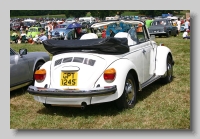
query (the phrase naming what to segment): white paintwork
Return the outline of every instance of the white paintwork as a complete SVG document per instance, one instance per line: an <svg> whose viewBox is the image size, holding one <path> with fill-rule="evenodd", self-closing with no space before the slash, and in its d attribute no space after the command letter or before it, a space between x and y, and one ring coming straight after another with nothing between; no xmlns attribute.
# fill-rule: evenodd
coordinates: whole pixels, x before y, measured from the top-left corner
<svg viewBox="0 0 200 139"><path fill-rule="evenodd" d="M80 40L91 39L97 39L99 37L94 33L89 33L82 35L80 39Z"/></svg>
<svg viewBox="0 0 200 139"><path fill-rule="evenodd" d="M157 66L156 71L156 75L164 75L166 71L167 68L166 65L167 67L166 62L168 53L171 53L171 51L168 47L164 46L158 46L157 50L156 63L156 68Z"/></svg>
<svg viewBox="0 0 200 139"><path fill-rule="evenodd" d="M128 40L128 45L131 46L129 45L134 45L137 43L131 39L130 34L129 34L126 32L119 32L113 37L118 38L127 38Z"/></svg>
<svg viewBox="0 0 200 139"><path fill-rule="evenodd" d="M128 39L128 43L130 51L127 53L119 55L111 55L105 54L89 53L73 52L65 53L53 56L52 61L46 62L41 68L45 68L47 73L45 81L41 83L35 82L35 86L39 87L43 87L47 84L49 88L68 89L77 88L81 90L90 90L94 89L98 84L100 87L116 85L117 87L117 92L114 94L106 96L92 97L70 98L40 97L34 96L35 100L44 103L61 105L80 106L82 102L86 102L87 105L106 102L112 101L118 99L122 95L124 88L125 81L127 74L131 71L135 71L138 77L138 83L140 84L144 83L148 80L154 75L164 75L166 71L166 60L168 53L171 53L170 49L164 46L159 46L153 41L148 41L138 44L134 45L129 34L124 32L120 32L115 35L115 37L120 38L126 37ZM78 71L78 82L77 86L67 86L69 87L60 86L60 79L61 71ZM83 61L86 59L90 59L95 60L95 64L93 66L86 64L78 62L72 62L62 63L56 66L54 64L57 60L66 58L70 58L71 56L74 60L74 57L83 58ZM104 71L110 68L114 68L116 71L116 77L114 81L110 83L106 82L103 77ZM96 37L94 34L90 33L83 35L81 39L92 39ZM103 22L92 25L94 28L106 25L114 22ZM125 21L123 22L134 24L140 23L140 21ZM146 38L149 34L148 29Z"/></svg>

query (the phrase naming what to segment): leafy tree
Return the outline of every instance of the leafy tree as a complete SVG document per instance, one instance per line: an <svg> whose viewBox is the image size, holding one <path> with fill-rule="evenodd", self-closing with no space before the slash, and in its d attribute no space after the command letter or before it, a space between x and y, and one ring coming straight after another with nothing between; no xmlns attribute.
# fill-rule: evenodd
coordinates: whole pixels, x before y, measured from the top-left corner
<svg viewBox="0 0 200 139"><path fill-rule="evenodd" d="M103 19L108 16L114 16L118 14L119 15L120 15L125 11L121 10L91 10L90 12L93 17L101 17L99 18Z"/></svg>
<svg viewBox="0 0 200 139"><path fill-rule="evenodd" d="M79 17L86 16L87 12L90 12L87 10L66 10L64 13L66 17L73 17L78 18Z"/></svg>
<svg viewBox="0 0 200 139"><path fill-rule="evenodd" d="M154 16L152 17L157 16L161 16L163 14L168 14L166 13L174 14L176 12L180 13L180 10L139 10L139 13L147 16Z"/></svg>

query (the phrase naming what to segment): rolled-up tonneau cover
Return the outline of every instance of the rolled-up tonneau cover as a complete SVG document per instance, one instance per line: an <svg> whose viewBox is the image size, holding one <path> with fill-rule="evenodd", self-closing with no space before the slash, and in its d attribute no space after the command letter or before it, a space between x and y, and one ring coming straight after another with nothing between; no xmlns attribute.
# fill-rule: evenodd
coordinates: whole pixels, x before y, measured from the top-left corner
<svg viewBox="0 0 200 139"><path fill-rule="evenodd" d="M105 38L94 39L80 40L54 40L50 39L42 42L46 50L50 53L54 55L69 52L82 52L86 51L98 53L111 54L121 54L129 52L129 49L128 42L127 38L115 38L109 37Z"/></svg>

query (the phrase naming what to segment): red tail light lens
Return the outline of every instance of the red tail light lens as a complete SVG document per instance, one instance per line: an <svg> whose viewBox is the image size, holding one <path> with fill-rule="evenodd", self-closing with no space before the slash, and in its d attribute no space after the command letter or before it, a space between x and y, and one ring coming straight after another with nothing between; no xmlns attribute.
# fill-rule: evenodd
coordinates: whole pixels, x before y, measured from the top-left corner
<svg viewBox="0 0 200 139"><path fill-rule="evenodd" d="M37 70L34 75L34 79L38 82L43 82L46 77L46 70L44 69L39 69L41 70Z"/></svg>
<svg viewBox="0 0 200 139"><path fill-rule="evenodd" d="M104 71L104 80L108 82L110 82L114 81L114 80L116 76L116 70L113 68L109 69L108 69Z"/></svg>

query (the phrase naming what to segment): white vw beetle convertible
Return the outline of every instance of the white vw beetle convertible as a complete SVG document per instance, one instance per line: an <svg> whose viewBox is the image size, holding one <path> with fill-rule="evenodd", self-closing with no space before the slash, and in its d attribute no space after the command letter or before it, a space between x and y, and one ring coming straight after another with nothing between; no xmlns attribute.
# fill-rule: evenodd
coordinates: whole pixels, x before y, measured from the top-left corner
<svg viewBox="0 0 200 139"><path fill-rule="evenodd" d="M131 108L135 106L137 92L142 90L142 89L158 79L165 83L171 82L173 77L173 69L174 61L170 49L162 44L158 45L156 43L150 36L148 30L142 21L119 21L110 21L93 24L91 28L96 29L101 29L101 26L106 32L106 38L98 38L96 34L92 33L85 34L78 40L47 40L43 42L44 47L49 53L53 54L52 60L45 63L34 74L35 81L34 86L28 86L28 92L33 95L35 100L44 104L45 107L54 106L62 106L79 107L84 108L88 105L107 102L115 101L116 106L121 109ZM114 37L109 36L110 30L114 32Z"/></svg>

